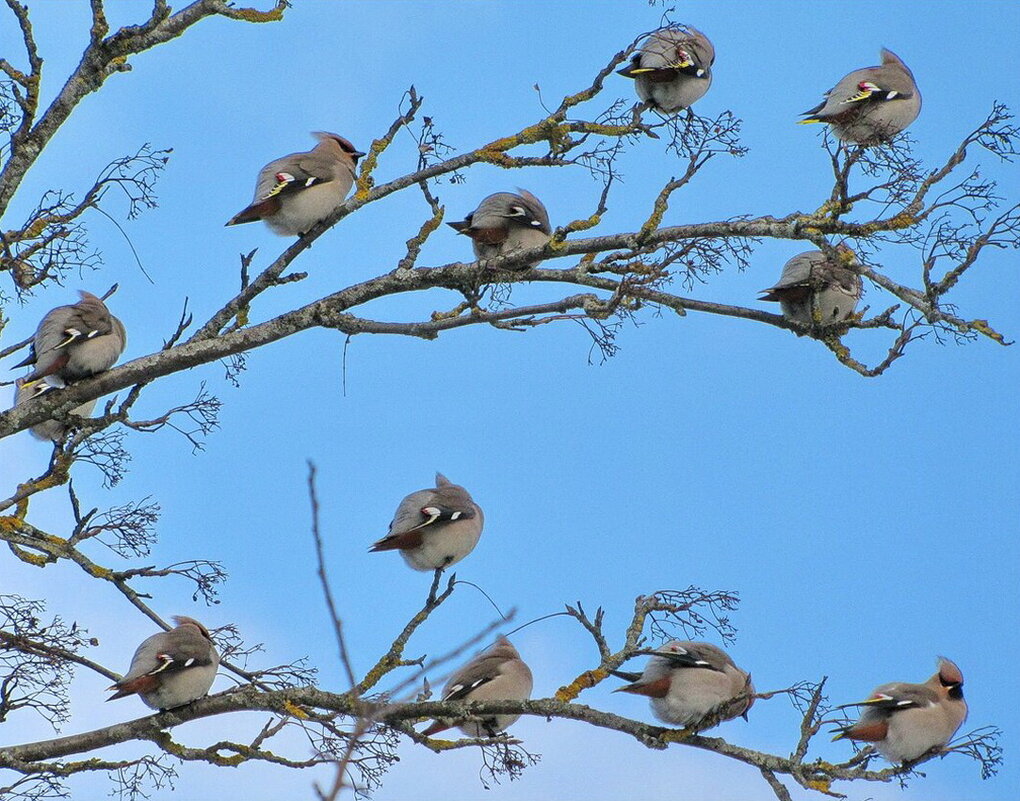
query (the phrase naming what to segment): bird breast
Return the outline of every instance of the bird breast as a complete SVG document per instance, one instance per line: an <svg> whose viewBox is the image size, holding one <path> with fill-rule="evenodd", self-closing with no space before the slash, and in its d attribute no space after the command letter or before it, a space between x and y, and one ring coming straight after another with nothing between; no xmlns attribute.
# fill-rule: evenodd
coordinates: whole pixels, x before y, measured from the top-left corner
<svg viewBox="0 0 1020 801"><path fill-rule="evenodd" d="M161 680L155 691L138 693L145 704L154 709L171 709L191 702L206 695L213 684L218 666L218 657L211 664L185 668L171 673L161 674Z"/></svg>
<svg viewBox="0 0 1020 801"><path fill-rule="evenodd" d="M279 211L264 220L272 231L280 235L293 236L302 234L334 212L343 202L352 184L350 177L346 182L338 180L321 183L281 196Z"/></svg>
<svg viewBox="0 0 1020 801"><path fill-rule="evenodd" d="M888 730L885 739L874 744L879 752L890 761L896 763L915 760L933 748L945 745L962 722L962 717L955 720L951 710L947 710L943 705L933 704L927 707L904 709L893 713L888 719Z"/></svg>
<svg viewBox="0 0 1020 801"><path fill-rule="evenodd" d="M422 529L422 544L417 548L403 549L399 552L411 568L421 571L435 570L446 567L460 561L472 551L479 541L483 523L482 512L476 506L476 513L473 518L437 523Z"/></svg>

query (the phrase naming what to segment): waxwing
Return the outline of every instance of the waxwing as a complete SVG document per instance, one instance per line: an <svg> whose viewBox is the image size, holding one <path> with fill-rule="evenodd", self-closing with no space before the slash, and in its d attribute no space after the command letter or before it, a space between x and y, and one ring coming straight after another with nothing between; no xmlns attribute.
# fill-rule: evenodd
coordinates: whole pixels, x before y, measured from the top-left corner
<svg viewBox="0 0 1020 801"><path fill-rule="evenodd" d="M34 336L29 356L15 367L34 365L34 371L24 379L26 384L53 376L62 385L95 375L111 368L126 347L126 332L120 320L112 315L103 301L93 294L83 291L77 304L57 307L45 315Z"/></svg>
<svg viewBox="0 0 1020 801"><path fill-rule="evenodd" d="M845 738L873 744L885 758L894 763L911 762L935 749L940 749L946 745L967 717L968 708L963 696L963 676L957 665L941 656L938 661L938 671L922 684L896 682L879 685L865 702L845 705L837 708L862 707L863 711L857 723L837 728L834 740Z"/></svg>
<svg viewBox="0 0 1020 801"><path fill-rule="evenodd" d="M15 406L64 385L58 384L52 376L35 382L26 383L24 379L16 379L15 383L16 387ZM30 432L37 439L55 442L62 440L67 430L67 426L62 422L55 420L48 420L31 427ZM90 416L96 404L96 400L92 399L73 409L71 413L83 417Z"/></svg>
<svg viewBox="0 0 1020 801"><path fill-rule="evenodd" d="M526 700L530 698L533 686L532 672L506 637L499 636L493 646L479 654L453 674L445 684L442 697L444 701ZM426 736L431 736L456 725L468 737L491 737L504 730L518 720L521 715L511 714L501 714L482 719L468 720L438 719L421 733Z"/></svg>
<svg viewBox="0 0 1020 801"><path fill-rule="evenodd" d="M436 473L436 488L416 491L407 496L400 502L386 536L372 545L369 551L374 552L398 549L409 566L418 571L441 570L461 560L473 550L479 540L484 522L483 512L463 487L453 484L440 473Z"/></svg>
<svg viewBox="0 0 1020 801"><path fill-rule="evenodd" d="M548 242L552 232L547 211L542 203L528 191L519 188L519 194L504 192L493 194L485 198L474 211L467 215L464 221L448 223L456 231L471 238L476 259L490 259L516 251L541 246ZM526 269L537 265L538 261L521 266L516 269Z"/></svg>
<svg viewBox="0 0 1020 801"><path fill-rule="evenodd" d="M856 70L842 78L819 105L804 113L806 118L799 123L829 123L839 140L866 145L874 145L888 140L907 128L917 117L921 108L921 96L910 69L890 50L881 49L881 66Z"/></svg>
<svg viewBox="0 0 1020 801"><path fill-rule="evenodd" d="M861 279L857 273L840 262L839 257L828 258L822 251L815 250L802 253L792 258L784 265L779 283L763 291L762 301L779 301L784 318L806 325L814 325L817 313L818 325L828 325L845 320L854 310L861 295ZM840 253L849 254L856 261L850 249L841 245L836 248Z"/></svg>
<svg viewBox="0 0 1020 801"><path fill-rule="evenodd" d="M627 68L619 70L618 74L635 79L635 88L640 99L650 103L662 113L672 114L690 106L707 92L712 82L711 68L715 58L714 46L704 34L691 26L671 26L652 33L633 56Z"/></svg>
<svg viewBox="0 0 1020 801"><path fill-rule="evenodd" d="M302 236L317 223L329 216L343 203L353 184L357 160L366 154L358 151L350 141L333 133L312 132L319 142L311 151L290 154L271 162L262 168L258 175L252 203L228 221L227 226L263 220L275 233L286 236Z"/></svg>
<svg viewBox="0 0 1020 801"><path fill-rule="evenodd" d="M117 691L108 700L113 700L137 693L143 702L151 708L161 710L171 709L189 703L206 695L214 680L219 662L219 656L211 640L209 632L201 623L189 617L179 616L173 618L177 625L173 630L152 635L143 641L134 654L128 673L108 689Z"/></svg>
<svg viewBox="0 0 1020 801"><path fill-rule="evenodd" d="M670 724L695 727L708 716L718 716L719 721L745 716L754 699L754 688L749 674L736 666L731 658L721 649L707 642L671 641L656 650L649 660L642 674L614 673L633 682L615 690L648 696L653 713L661 721Z"/></svg>

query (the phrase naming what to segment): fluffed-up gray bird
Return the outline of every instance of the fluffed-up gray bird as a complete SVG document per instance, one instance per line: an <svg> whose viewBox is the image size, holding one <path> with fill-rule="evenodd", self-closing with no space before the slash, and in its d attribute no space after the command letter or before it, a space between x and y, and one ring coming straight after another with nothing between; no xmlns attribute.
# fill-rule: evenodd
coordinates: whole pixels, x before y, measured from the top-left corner
<svg viewBox="0 0 1020 801"><path fill-rule="evenodd" d="M454 230L471 238L476 259L489 259L544 245L549 241L552 231L547 211L539 199L526 190L519 189L519 194L503 192L493 194L485 198L474 211L468 214L464 221L447 223ZM537 261L516 268L525 269L537 266Z"/></svg>
<svg viewBox="0 0 1020 801"><path fill-rule="evenodd" d="M440 570L460 561L474 549L480 537L484 522L483 512L464 488L451 482L442 473L437 473L435 479L436 487L412 492L401 501L389 527L389 533L370 547L371 552L398 550L409 566L418 571Z"/></svg>
<svg viewBox="0 0 1020 801"><path fill-rule="evenodd" d="M895 682L881 685L874 690L868 699L860 703L843 705L837 708L862 707L863 711L858 722L838 729L834 740L845 738L872 744L885 758L894 763L911 762L935 749L940 749L946 745L967 717L968 708L963 696L963 677L958 665L941 656L938 661L938 671L922 684Z"/></svg>
<svg viewBox="0 0 1020 801"><path fill-rule="evenodd" d="M29 356L14 367L33 365L35 370L24 379L26 384L51 376L66 384L100 373L112 367L125 348L127 339L125 329L121 321L110 313L102 299L88 292L80 291L81 300L76 304L57 307L46 314L35 332Z"/></svg>
<svg viewBox="0 0 1020 801"><path fill-rule="evenodd" d="M917 117L921 108L921 96L911 71L898 56L886 49L881 49L881 65L853 71L844 77L825 95L825 99L817 106L803 113L806 118L799 124L828 123L839 140L866 145L872 145L887 141L907 128Z"/></svg>
<svg viewBox="0 0 1020 801"><path fill-rule="evenodd" d="M15 406L42 395L63 385L50 383L56 379L49 377L42 380L30 383L26 383L24 379L16 379L15 383L16 387ZM55 419L42 422L30 427L30 433L37 439L55 442L60 441L64 436L68 427L63 423ZM96 404L96 400L92 399L73 409L71 413L83 417L90 416Z"/></svg>
<svg viewBox="0 0 1020 801"><path fill-rule="evenodd" d="M860 275L840 261L841 257L856 258L849 248L839 244L836 249L840 256L828 257L821 251L817 250L805 252L793 257L784 265L779 282L770 288L761 291L763 301L779 301L784 318L806 325L815 325L816 316L819 324L824 326L843 321L854 311L861 295L862 285Z"/></svg>
<svg viewBox="0 0 1020 801"><path fill-rule="evenodd" d="M214 680L220 659L206 627L190 617L178 616L173 618L177 628L150 636L136 649L128 673L108 689L117 691L108 700L113 700L137 693L143 702L152 709L167 710L187 704L206 695Z"/></svg>
<svg viewBox="0 0 1020 801"><path fill-rule="evenodd" d="M635 88L640 99L651 103L663 113L672 114L690 106L707 92L712 82L712 67L715 57L714 46L704 34L691 26L671 26L652 33L633 56L629 67L619 70L618 74L635 80Z"/></svg>
<svg viewBox="0 0 1020 801"><path fill-rule="evenodd" d="M445 684L442 696L442 701L529 700L533 687L532 672L506 637L500 635L493 646L479 654L453 674ZM480 719L438 719L421 733L431 736L456 725L468 737L491 737L503 731L519 719L519 714L502 714Z"/></svg>
<svg viewBox="0 0 1020 801"><path fill-rule="evenodd" d="M334 212L344 201L351 189L358 159L363 156L350 141L336 134L325 132L312 132L319 142L311 151L290 154L266 164L258 174L252 203L228 221L227 226L263 220L275 233L286 236L302 236L311 228Z"/></svg>
<svg viewBox="0 0 1020 801"><path fill-rule="evenodd" d="M632 682L613 691L649 696L652 711L660 721L673 725L694 726L712 715L722 721L746 715L754 699L754 688L749 674L736 666L727 653L716 646L706 642L671 641L656 649L641 675L614 671L617 675Z"/></svg>

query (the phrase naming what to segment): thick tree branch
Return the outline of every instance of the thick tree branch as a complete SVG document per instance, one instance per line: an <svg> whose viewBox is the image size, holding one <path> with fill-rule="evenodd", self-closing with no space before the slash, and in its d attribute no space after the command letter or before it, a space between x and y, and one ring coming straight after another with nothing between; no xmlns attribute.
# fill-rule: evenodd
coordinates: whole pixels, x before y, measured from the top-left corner
<svg viewBox="0 0 1020 801"><path fill-rule="evenodd" d="M547 699L524 701L452 702L435 701L393 704L374 704L360 700L349 694L328 693L314 688L298 688L268 692L247 687L204 698L184 707L83 733L35 743L0 747L0 766L26 773L48 769L42 762L132 741L149 741L159 745L166 740L166 731L187 722L239 711L262 711L288 715L292 709L306 707L333 712L354 718L366 716L388 723L434 718L462 716L467 713L481 717L497 714L519 714L579 721L628 735L649 748L661 750L672 744L681 744L725 756L774 774L788 775L809 789L820 790L831 782L856 780L888 782L915 769L917 764L873 771L861 767L817 762L803 764L795 760L735 745L723 739L645 723L579 704ZM446 741L431 740L433 750L447 750ZM923 761L938 755L930 754Z"/></svg>

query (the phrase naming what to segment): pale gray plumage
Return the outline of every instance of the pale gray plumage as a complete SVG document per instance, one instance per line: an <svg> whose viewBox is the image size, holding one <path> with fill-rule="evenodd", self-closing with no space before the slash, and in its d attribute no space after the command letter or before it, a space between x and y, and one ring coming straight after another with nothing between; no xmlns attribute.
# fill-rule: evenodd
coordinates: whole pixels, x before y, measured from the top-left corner
<svg viewBox="0 0 1020 801"><path fill-rule="evenodd" d="M908 127L917 117L921 108L921 96L910 69L892 51L881 49L881 66L856 70L845 76L826 95L822 103L805 113L802 123L827 122L840 140L867 145L877 144L888 140Z"/></svg>
<svg viewBox="0 0 1020 801"><path fill-rule="evenodd" d="M17 366L33 365L35 370L24 380L32 382L51 375L64 383L70 383L102 372L113 366L125 348L127 339L125 328L119 319L111 315L102 299L82 290L80 301L76 304L57 307L45 315L34 336L30 355Z"/></svg>
<svg viewBox="0 0 1020 801"><path fill-rule="evenodd" d="M654 714L661 721L672 725L695 726L712 715L722 721L745 715L753 702L754 688L748 673L737 667L726 652L711 643L683 641L672 641L655 650L638 680L615 690L648 696Z"/></svg>
<svg viewBox="0 0 1020 801"><path fill-rule="evenodd" d="M16 379L15 407L33 398L37 397L63 385L53 377L48 377L37 382L27 383L22 379ZM31 427L30 432L37 439L55 442L62 440L67 430L67 426L58 420L52 419L37 424ZM73 414L83 417L91 416L97 401L92 399L71 410Z"/></svg>
<svg viewBox="0 0 1020 801"><path fill-rule="evenodd" d="M867 700L859 704L843 705L864 707L858 722L839 729L835 739L847 738L872 744L885 758L894 763L911 762L935 749L940 749L946 745L967 717L968 708L963 696L963 676L956 664L940 656L937 672L922 684L895 682L881 685L875 689Z"/></svg>
<svg viewBox="0 0 1020 801"><path fill-rule="evenodd" d="M861 295L862 287L860 275L840 261L841 257L856 258L847 247L841 245L836 248L840 255L828 257L821 251L808 251L793 257L784 265L779 282L770 288L763 290L761 300L779 302L783 314L787 319L806 325L818 324L824 326L843 321L854 311Z"/></svg>
<svg viewBox="0 0 1020 801"><path fill-rule="evenodd" d="M493 194L487 197L461 222L447 223L458 232L471 238L476 259L488 259L522 250L541 246L548 242L552 231L547 210L538 198L526 190L519 189L519 194L504 192ZM538 261L517 267L523 269L536 266Z"/></svg>
<svg viewBox="0 0 1020 801"><path fill-rule="evenodd" d="M204 625L189 617L180 616L172 618L178 625L172 630L153 635L143 641L134 654L128 673L108 689L118 691L107 700L112 700L136 693L147 706L154 709L164 710L182 706L206 695L214 680L219 662L219 656Z"/></svg>
<svg viewBox="0 0 1020 801"><path fill-rule="evenodd" d="M691 26L671 26L652 33L633 56L630 65L617 73L634 79L637 93L641 100L651 103L663 113L672 114L690 106L707 92L712 82L712 67L715 57L714 46L704 34Z"/></svg>
<svg viewBox="0 0 1020 801"><path fill-rule="evenodd" d="M277 234L288 236L299 236L330 215L343 203L353 185L357 160L363 155L346 139L335 134L324 132L313 132L319 143L312 151L291 154L275 160L264 166L258 174L252 203L226 223L227 226L262 220Z"/></svg>
<svg viewBox="0 0 1020 801"><path fill-rule="evenodd" d="M388 535L372 545L370 551L398 550L409 566L420 571L443 569L461 560L473 550L479 540L484 523L484 513L464 488L451 482L440 473L436 473L436 487L413 492L401 501L390 525Z"/></svg>
<svg viewBox="0 0 1020 801"><path fill-rule="evenodd" d="M482 701L489 700L526 700L530 698L533 687L532 672L506 637L499 636L493 646L478 655L451 675L443 689L442 700ZM474 720L437 720L421 733L430 736L455 725L468 737L489 737L503 731L519 719L519 714L502 714Z"/></svg>

